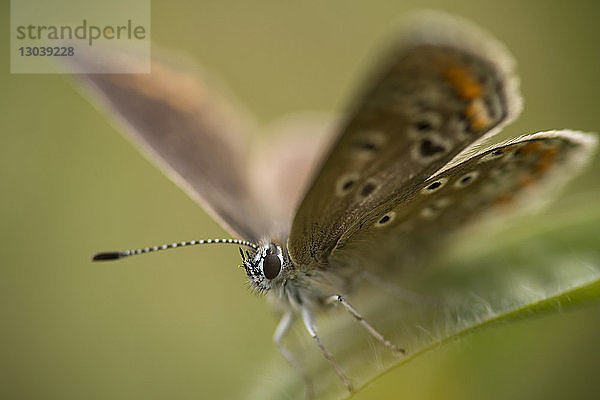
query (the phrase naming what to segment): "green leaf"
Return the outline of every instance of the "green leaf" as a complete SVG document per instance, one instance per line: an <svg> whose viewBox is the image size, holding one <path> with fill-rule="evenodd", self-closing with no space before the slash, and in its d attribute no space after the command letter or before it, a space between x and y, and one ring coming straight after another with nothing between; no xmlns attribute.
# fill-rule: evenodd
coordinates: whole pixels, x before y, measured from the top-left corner
<svg viewBox="0 0 600 400"><path fill-rule="evenodd" d="M365 292L351 301L367 320L393 342L407 348L406 357L395 356L373 339L341 308L333 315L320 317L318 327L322 340L351 379L357 392L393 369L432 349L480 330L511 322L570 310L600 298L600 209L590 209L591 202L584 202L589 206L577 207L564 201L550 212L535 217L521 218L517 226L493 235L488 228L469 232L454 244L418 284L405 287L401 284L371 283ZM312 377L318 398L352 398L301 326L297 326L295 333L286 343ZM256 384L249 398L304 398L302 379L279 357L260 374L266 378ZM565 209L578 211L564 215Z"/></svg>

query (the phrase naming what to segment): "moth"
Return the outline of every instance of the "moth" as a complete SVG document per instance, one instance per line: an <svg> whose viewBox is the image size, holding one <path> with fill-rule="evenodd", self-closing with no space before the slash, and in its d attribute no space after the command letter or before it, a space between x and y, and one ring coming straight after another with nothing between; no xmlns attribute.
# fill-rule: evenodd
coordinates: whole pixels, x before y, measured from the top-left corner
<svg viewBox="0 0 600 400"><path fill-rule="evenodd" d="M239 246L243 265L253 290L272 297L284 311L274 336L275 345L305 380L307 397L313 396L309 375L281 341L295 321L300 321L348 390L353 391L352 382L319 335L315 318L320 311L337 305L351 314L377 341L399 355L409 350L386 339L346 298L361 288L361 272L367 271L383 278L399 275L417 259L426 260L439 243L470 222L502 209L527 205L575 174L590 156L597 143L595 135L567 130L531 134L483 150L479 145L515 119L522 107L512 59L502 44L462 19L434 13L413 17L376 67L338 127L326 140L317 140L311 131L294 132L273 139L253 161L250 156L249 136L229 105L200 80L156 61L150 74L112 74L80 75L93 100L102 103L124 126L124 132L183 189L230 232L234 238L191 241L125 251L98 253L93 260L112 260L143 253L198 244L225 243Z"/></svg>

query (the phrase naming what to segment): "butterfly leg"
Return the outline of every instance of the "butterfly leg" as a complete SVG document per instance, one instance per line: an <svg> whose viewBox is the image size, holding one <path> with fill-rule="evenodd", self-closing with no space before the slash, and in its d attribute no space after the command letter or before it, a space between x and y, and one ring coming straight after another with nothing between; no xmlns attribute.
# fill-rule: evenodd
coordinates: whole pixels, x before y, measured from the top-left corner
<svg viewBox="0 0 600 400"><path fill-rule="evenodd" d="M291 311L287 311L283 316L278 325L273 336L273 341L282 355L292 366L303 379L305 386L305 399L314 399L314 390L311 379L306 373L298 361L282 343L284 337L295 320L295 314Z"/></svg>
<svg viewBox="0 0 600 400"><path fill-rule="evenodd" d="M334 359L333 356L324 346L317 334L314 322L314 319L310 311L306 308L302 308L301 312L304 324L311 337L315 340L318 346L322 353L336 372L340 378L343 382L349 392L353 392L353 388L348 378L341 369Z"/></svg>
<svg viewBox="0 0 600 400"><path fill-rule="evenodd" d="M392 351L404 354L406 354L406 350L393 344L388 340L384 338L382 334L380 333L367 322L363 318L341 295L336 295L329 298L328 301L330 303L341 303L345 308L366 330L378 341Z"/></svg>

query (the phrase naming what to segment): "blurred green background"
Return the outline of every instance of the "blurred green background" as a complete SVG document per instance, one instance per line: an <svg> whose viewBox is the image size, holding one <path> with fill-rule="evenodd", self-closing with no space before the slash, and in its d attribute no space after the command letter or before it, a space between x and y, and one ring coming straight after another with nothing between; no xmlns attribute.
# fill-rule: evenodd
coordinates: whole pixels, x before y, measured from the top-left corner
<svg viewBox="0 0 600 400"><path fill-rule="evenodd" d="M8 28L2 40L0 182L1 187L0 316L0 399L156 399L241 398L265 377L268 365L279 357L270 339L277 322L262 299L247 293L244 274L234 267L240 261L236 250L221 247L188 249L134 259L125 263L92 265L88 257L97 251L200 238L221 237L227 234L119 135L108 121L80 96L67 75L10 75ZM152 39L159 46L182 51L224 80L262 125L291 112L306 110L338 112L344 108L386 34L406 11L425 7L445 10L471 19L504 42L518 61L525 104L523 115L504 132L509 136L562 127L600 132L600 46L600 3L593 1L464 1L328 1L299 2L168 1L152 3ZM573 312L509 325L472 335L468 340L429 353L397 369L357 395L357 399L393 398L416 399L504 399L597 398L597 372L600 368L600 306L596 305ZM600 164L597 157L589 170L570 186L563 199L575 199L600 193ZM2 26L9 27L9 2L2 3Z"/></svg>

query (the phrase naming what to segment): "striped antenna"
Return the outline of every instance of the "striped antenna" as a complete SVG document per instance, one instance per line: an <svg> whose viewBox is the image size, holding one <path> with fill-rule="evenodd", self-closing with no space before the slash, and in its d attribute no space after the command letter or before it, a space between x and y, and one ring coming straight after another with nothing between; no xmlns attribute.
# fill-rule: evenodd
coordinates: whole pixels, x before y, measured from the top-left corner
<svg viewBox="0 0 600 400"><path fill-rule="evenodd" d="M232 244L250 247L256 250L258 248L257 244L248 241L236 239L208 239L206 240L194 240L185 242L179 242L157 246L130 250L109 252L102 252L97 254L92 257L92 261L107 261L119 259L130 256L135 255L154 252L168 249L204 244Z"/></svg>

